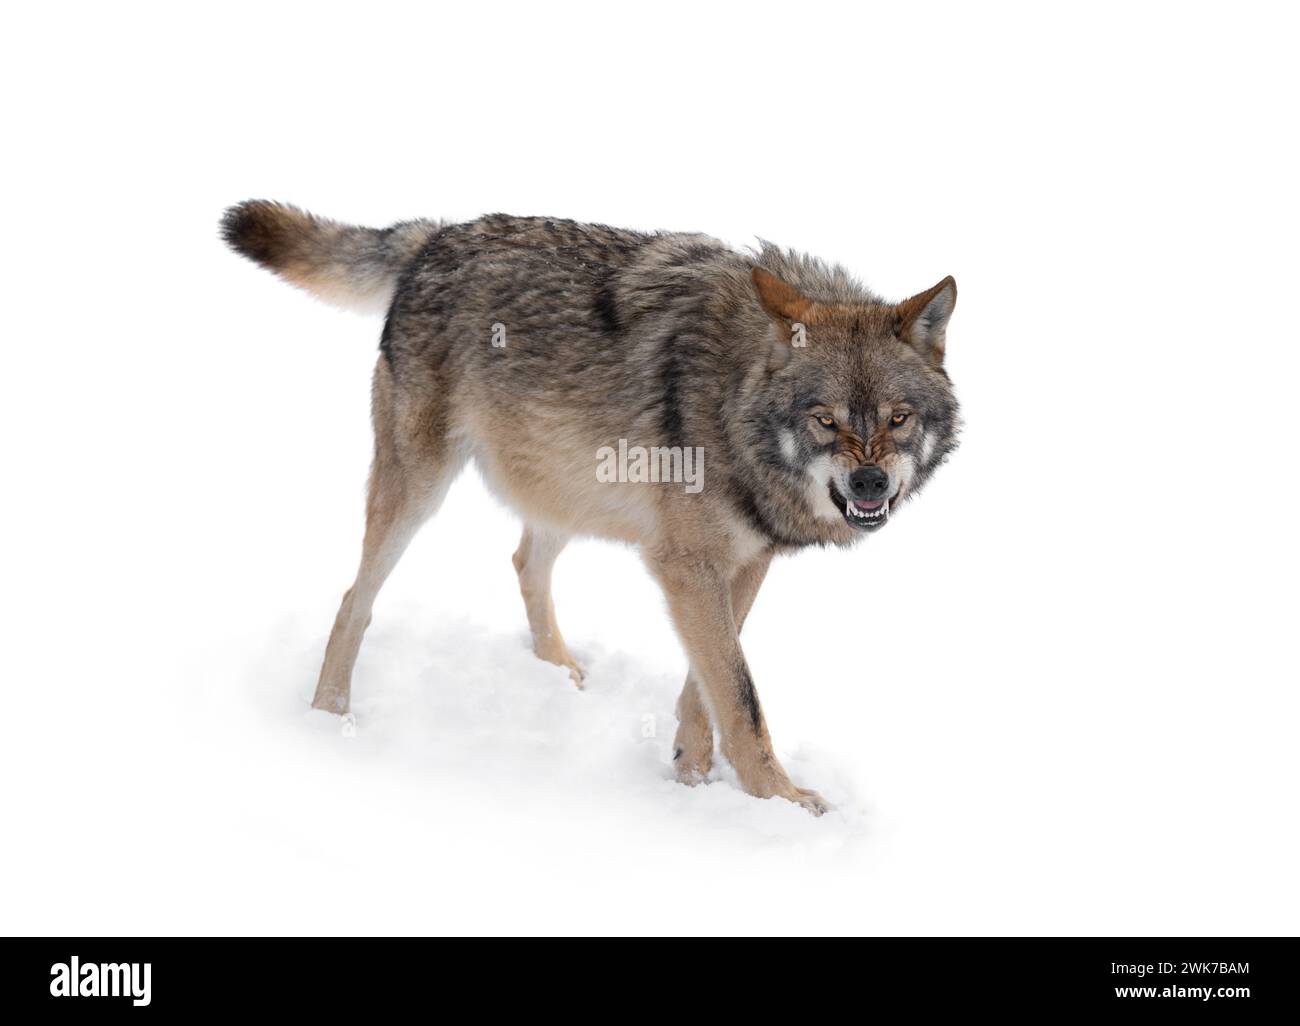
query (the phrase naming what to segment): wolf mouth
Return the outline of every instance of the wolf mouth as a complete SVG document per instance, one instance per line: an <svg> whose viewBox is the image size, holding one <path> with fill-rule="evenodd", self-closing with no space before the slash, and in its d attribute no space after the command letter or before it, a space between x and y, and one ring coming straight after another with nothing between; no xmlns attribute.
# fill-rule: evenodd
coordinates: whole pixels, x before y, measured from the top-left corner
<svg viewBox="0 0 1300 1026"><path fill-rule="evenodd" d="M831 500L841 511L846 523L858 530L867 531L877 530L888 522L893 496L882 500L848 500L835 486L833 482L828 487Z"/></svg>

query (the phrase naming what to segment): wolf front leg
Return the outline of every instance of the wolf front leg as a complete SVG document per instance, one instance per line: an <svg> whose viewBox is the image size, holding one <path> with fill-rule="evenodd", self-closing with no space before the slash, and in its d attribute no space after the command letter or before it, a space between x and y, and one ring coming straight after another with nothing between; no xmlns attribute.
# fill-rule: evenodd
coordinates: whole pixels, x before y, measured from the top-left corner
<svg viewBox="0 0 1300 1026"><path fill-rule="evenodd" d="M819 816L831 807L816 792L795 787L776 758L751 675L740 644L731 595L731 573L696 554L658 553L647 557L647 563L663 587L676 628L688 654L692 677L699 683L720 733L722 751L735 770L745 791L757 797L781 797L797 803Z"/></svg>
<svg viewBox="0 0 1300 1026"><path fill-rule="evenodd" d="M689 673L675 707L679 725L674 742L674 761L678 781L692 786L704 781L711 769L714 749L713 725L698 684L693 674ZM772 553L767 550L739 569L731 581L730 590L732 614L738 634L741 630L771 563Z"/></svg>

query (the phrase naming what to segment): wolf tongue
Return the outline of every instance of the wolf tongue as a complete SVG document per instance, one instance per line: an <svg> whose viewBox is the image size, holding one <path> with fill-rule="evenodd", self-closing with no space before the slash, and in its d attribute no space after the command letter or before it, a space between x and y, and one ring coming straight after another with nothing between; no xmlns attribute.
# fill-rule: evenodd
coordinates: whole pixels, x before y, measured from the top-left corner
<svg viewBox="0 0 1300 1026"><path fill-rule="evenodd" d="M883 504L883 500L855 500L855 505L860 509L869 511L877 509Z"/></svg>

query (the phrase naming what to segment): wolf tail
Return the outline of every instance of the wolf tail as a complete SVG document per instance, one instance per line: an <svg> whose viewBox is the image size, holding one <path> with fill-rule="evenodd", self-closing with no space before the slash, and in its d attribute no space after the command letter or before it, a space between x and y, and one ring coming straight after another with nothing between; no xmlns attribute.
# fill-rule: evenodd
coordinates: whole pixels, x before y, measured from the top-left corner
<svg viewBox="0 0 1300 1026"><path fill-rule="evenodd" d="M401 222L383 230L347 225L316 216L287 204L263 200L250 200L228 208L221 221L221 236L231 248L295 285L338 307L366 312L383 312L389 305L399 274L422 250L441 223L424 220Z"/></svg>

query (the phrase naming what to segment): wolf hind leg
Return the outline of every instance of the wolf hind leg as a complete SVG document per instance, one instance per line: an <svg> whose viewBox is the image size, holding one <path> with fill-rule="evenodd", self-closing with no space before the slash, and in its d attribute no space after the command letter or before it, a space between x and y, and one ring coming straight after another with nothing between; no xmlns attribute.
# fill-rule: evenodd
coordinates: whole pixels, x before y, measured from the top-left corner
<svg viewBox="0 0 1300 1026"><path fill-rule="evenodd" d="M399 452L398 417L393 408L392 379L382 357L374 381L375 452L369 480L365 531L361 561L354 583L344 596L333 625L312 704L314 708L342 715L350 710L351 674L379 591L422 524L436 512L464 458L452 449L443 433L425 432L415 445L407 444Z"/></svg>
<svg viewBox="0 0 1300 1026"><path fill-rule="evenodd" d="M567 535L532 524L526 524L518 547L512 558L519 580L520 591L524 601L535 654L545 661L568 668L570 677L580 689L587 673L569 651L558 626L552 596L552 572L555 561L569 540Z"/></svg>
<svg viewBox="0 0 1300 1026"><path fill-rule="evenodd" d="M673 756L677 781L693 786L704 781L712 767L714 752L714 728L708 709L704 702L699 685L693 674L689 673L676 704L676 713L679 725L674 741ZM738 632L741 630L770 565L772 553L764 553L740 569L731 583L732 610Z"/></svg>

